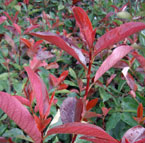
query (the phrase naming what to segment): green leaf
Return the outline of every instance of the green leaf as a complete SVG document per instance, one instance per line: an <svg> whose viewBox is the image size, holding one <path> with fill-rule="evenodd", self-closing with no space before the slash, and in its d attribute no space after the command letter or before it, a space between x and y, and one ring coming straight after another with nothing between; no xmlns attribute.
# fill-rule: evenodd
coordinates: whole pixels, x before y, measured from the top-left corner
<svg viewBox="0 0 145 143"><path fill-rule="evenodd" d="M2 135L5 137L15 137L15 138L19 135L24 135L22 130L21 130L17 128L13 128L7 131Z"/></svg>
<svg viewBox="0 0 145 143"><path fill-rule="evenodd" d="M136 113L138 105L138 103L132 98L128 96L128 97L123 98L123 100L121 104L121 105L124 111L125 110L130 110L132 112Z"/></svg>
<svg viewBox="0 0 145 143"><path fill-rule="evenodd" d="M61 93L62 94L70 93L70 91L65 89L61 90L59 90L54 93L59 94Z"/></svg>
<svg viewBox="0 0 145 143"><path fill-rule="evenodd" d="M106 92L103 88L99 88L99 92L101 97L103 100L103 102L105 102L109 100L112 96Z"/></svg>
<svg viewBox="0 0 145 143"><path fill-rule="evenodd" d="M69 68L69 73L74 79L78 79L77 78L75 71L71 68Z"/></svg>
<svg viewBox="0 0 145 143"><path fill-rule="evenodd" d="M121 120L125 122L126 123L131 126L135 126L138 125L136 121L134 120L132 115L129 113L122 113L121 116Z"/></svg>
<svg viewBox="0 0 145 143"><path fill-rule="evenodd" d="M109 117L108 122L106 124L106 130L108 131L116 127L117 124L120 120L120 113L114 113L110 116L112 117Z"/></svg>
<svg viewBox="0 0 145 143"><path fill-rule="evenodd" d="M73 82L68 80L64 80L64 83L68 85L77 87L77 85Z"/></svg>

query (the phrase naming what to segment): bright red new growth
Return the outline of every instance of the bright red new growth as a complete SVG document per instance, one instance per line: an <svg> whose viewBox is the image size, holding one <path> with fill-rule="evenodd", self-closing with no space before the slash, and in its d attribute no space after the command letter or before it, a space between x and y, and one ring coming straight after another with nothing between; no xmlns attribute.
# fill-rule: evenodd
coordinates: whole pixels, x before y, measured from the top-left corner
<svg viewBox="0 0 145 143"><path fill-rule="evenodd" d="M89 19L88 15L87 14L82 8L78 7L75 7L74 5L73 10L74 16L76 20L76 22L80 29L81 34L82 34L84 39L87 43L90 48L92 48L92 43L93 45L94 39L93 28L90 20Z"/></svg>
<svg viewBox="0 0 145 143"><path fill-rule="evenodd" d="M98 98L97 98L90 100L87 104L86 109L87 111L91 109L97 104L98 100Z"/></svg>
<svg viewBox="0 0 145 143"><path fill-rule="evenodd" d="M38 75L29 67L25 67L25 69L28 75L31 85L32 89L34 93L34 95L36 99L38 108L39 108L39 112L42 119L43 118L48 107L48 103L49 99L47 89L45 85Z"/></svg>
<svg viewBox="0 0 145 143"><path fill-rule="evenodd" d="M143 116L143 107L142 103L140 103L137 109L137 116L138 118L142 118Z"/></svg>

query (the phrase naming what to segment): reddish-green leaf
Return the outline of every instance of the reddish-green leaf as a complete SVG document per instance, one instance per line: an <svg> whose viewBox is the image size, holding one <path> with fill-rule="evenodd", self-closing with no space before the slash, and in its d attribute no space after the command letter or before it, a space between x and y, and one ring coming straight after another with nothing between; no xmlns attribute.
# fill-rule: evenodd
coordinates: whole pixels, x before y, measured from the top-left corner
<svg viewBox="0 0 145 143"><path fill-rule="evenodd" d="M71 122L73 123L69 123L55 127L51 129L47 132L47 135L58 134L80 134L93 137L98 138L103 141L104 141L104 140L109 142L110 143L117 143L117 141L103 130L103 129L97 126L91 124L83 123L75 122Z"/></svg>
<svg viewBox="0 0 145 143"><path fill-rule="evenodd" d="M33 118L27 109L15 98L7 93L1 92L0 93L0 107L11 119L15 121L17 125L27 133L35 142L40 143L41 141L41 134L36 126L36 124Z"/></svg>
<svg viewBox="0 0 145 143"><path fill-rule="evenodd" d="M69 54L73 56L75 58L86 68L86 61L85 57L80 49L73 45L68 42L68 40L64 39L59 35L48 32L38 32L34 33L31 33L29 34L43 39L57 46L68 53Z"/></svg>
<svg viewBox="0 0 145 143"><path fill-rule="evenodd" d="M39 112L41 117L43 118L44 115L48 107L48 99L49 101L47 89L45 85L38 75L29 67L25 67L25 69L28 75L31 85L33 91L36 98L38 109L39 107Z"/></svg>
<svg viewBox="0 0 145 143"><path fill-rule="evenodd" d="M145 24L140 22L130 22L128 23L122 24L122 25L118 27L113 29L105 34L99 38L95 46L96 52L95 50L94 56L95 56L103 50L116 43L133 34L141 30L145 29Z"/></svg>
<svg viewBox="0 0 145 143"><path fill-rule="evenodd" d="M112 52L113 53L109 56L108 56L99 68L97 72L96 73L94 81L96 82L102 75L112 67L125 56L132 50L133 50L133 48L129 46L121 46L117 48Z"/></svg>
<svg viewBox="0 0 145 143"><path fill-rule="evenodd" d="M79 26L81 34L82 34L84 40L86 41L90 48L91 48L94 40L93 28L90 20L89 19L88 15L87 14L82 8L78 7L73 7L73 10L74 16L76 20L78 26Z"/></svg>
<svg viewBox="0 0 145 143"><path fill-rule="evenodd" d="M129 129L124 135L122 139L121 143L126 143L125 140L126 138L129 142L130 143L134 143L141 140L145 138L145 128L141 126L136 126L134 127Z"/></svg>

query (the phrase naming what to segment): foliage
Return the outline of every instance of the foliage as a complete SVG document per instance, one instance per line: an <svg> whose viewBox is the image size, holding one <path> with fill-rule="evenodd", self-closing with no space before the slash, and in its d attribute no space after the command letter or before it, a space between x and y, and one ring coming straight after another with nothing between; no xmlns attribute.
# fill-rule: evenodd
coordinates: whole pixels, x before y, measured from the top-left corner
<svg viewBox="0 0 145 143"><path fill-rule="evenodd" d="M144 87L145 63L144 65L145 57L145 33L144 12L145 4L143 1L137 1L135 4L128 1L123 5L123 1L118 2L115 0L102 1L94 0L90 1L84 0L77 0L69 1L65 0L57 1L56 0L50 1L45 0L41 1L37 0L7 0L1 2L0 9L0 82L0 138L0 142L22 142L20 141L41 143L44 142L78 142L127 143L131 142L140 143L145 141L145 119L143 111L145 106Z"/></svg>

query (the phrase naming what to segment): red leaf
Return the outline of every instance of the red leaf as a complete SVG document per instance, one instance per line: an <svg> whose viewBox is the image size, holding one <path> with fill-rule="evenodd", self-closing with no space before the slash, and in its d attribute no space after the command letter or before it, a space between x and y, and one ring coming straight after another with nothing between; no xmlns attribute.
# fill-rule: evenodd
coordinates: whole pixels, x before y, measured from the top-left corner
<svg viewBox="0 0 145 143"><path fill-rule="evenodd" d="M39 27L41 26L39 25L32 25L28 27L24 32L24 34L26 34L34 29L38 28Z"/></svg>
<svg viewBox="0 0 145 143"><path fill-rule="evenodd" d="M50 118L43 120L42 120L39 118L34 114L34 118L38 128L40 132L44 132L43 131L50 122L51 120L51 118Z"/></svg>
<svg viewBox="0 0 145 143"><path fill-rule="evenodd" d="M33 118L27 109L15 98L7 93L1 92L0 93L0 107L11 119L15 121L17 125L27 133L35 142L40 143L41 141L41 134L36 126L36 124Z"/></svg>
<svg viewBox="0 0 145 143"><path fill-rule="evenodd" d="M74 5L82 0L71 0L73 1L73 5Z"/></svg>
<svg viewBox="0 0 145 143"><path fill-rule="evenodd" d="M4 138L5 137L0 137L0 142L3 143L9 143L8 139Z"/></svg>
<svg viewBox="0 0 145 143"><path fill-rule="evenodd" d="M7 18L5 16L1 16L0 19L0 24L2 24Z"/></svg>
<svg viewBox="0 0 145 143"><path fill-rule="evenodd" d="M5 0L5 1L4 5L7 6L12 2L15 0Z"/></svg>
<svg viewBox="0 0 145 143"><path fill-rule="evenodd" d="M99 38L95 46L96 52L95 50L94 56L95 56L103 50L116 43L124 39L124 38L129 36L143 29L145 29L145 24L140 22L130 22L128 23L122 24L122 25L118 27L113 29L105 34Z"/></svg>
<svg viewBox="0 0 145 143"><path fill-rule="evenodd" d="M16 96L13 96L23 104L30 107L30 101L27 99L21 96L14 95Z"/></svg>
<svg viewBox="0 0 145 143"><path fill-rule="evenodd" d="M86 111L84 117L82 118L88 119L94 117L101 117L103 115L99 114L98 114L94 112Z"/></svg>
<svg viewBox="0 0 145 143"><path fill-rule="evenodd" d="M5 12L3 12L11 22L13 22L12 18L10 16L7 12L3 11Z"/></svg>
<svg viewBox="0 0 145 143"><path fill-rule="evenodd" d="M39 113L41 117L42 118L43 118L48 107L48 103L49 99L47 89L44 83L36 73L29 67L25 67L25 69L28 75L31 85L33 91L36 98L38 109L39 107Z"/></svg>
<svg viewBox="0 0 145 143"><path fill-rule="evenodd" d="M132 90L135 91L136 91L138 87L137 86L134 79L131 75L132 74L128 73L129 67L127 67L123 69L122 72L127 82L127 83Z"/></svg>
<svg viewBox="0 0 145 143"><path fill-rule="evenodd" d="M73 122L79 122L81 118L81 115L83 107L82 101L76 98L72 97L69 97L65 99L62 104L60 109L60 113L61 119L64 124L66 123Z"/></svg>
<svg viewBox="0 0 145 143"><path fill-rule="evenodd" d="M55 90L52 94L51 98L50 99L49 104L47 110L45 114L45 117L44 118L46 119L50 112L51 107L52 103L54 103ZM57 102L56 100L55 102Z"/></svg>
<svg viewBox="0 0 145 143"><path fill-rule="evenodd" d="M47 63L45 61L41 61L39 60L35 57L33 57L33 58L30 62L30 66L32 70L33 68L33 71L36 71L39 67L43 67L47 66Z"/></svg>
<svg viewBox="0 0 145 143"><path fill-rule="evenodd" d="M58 77L57 79L54 75L50 74L49 73L50 85L56 87L58 84Z"/></svg>
<svg viewBox="0 0 145 143"><path fill-rule="evenodd" d="M112 54L105 59L105 60L99 68L97 72L96 73L94 81L96 82L102 75L112 67L125 56L132 50L133 50L133 48L129 46L121 46L119 47L114 50L113 50Z"/></svg>
<svg viewBox="0 0 145 143"><path fill-rule="evenodd" d="M137 109L137 116L138 118L142 118L143 116L143 107L142 103L140 103Z"/></svg>
<svg viewBox="0 0 145 143"><path fill-rule="evenodd" d="M27 6L29 4L29 0L23 0L23 1Z"/></svg>
<svg viewBox="0 0 145 143"><path fill-rule="evenodd" d="M75 58L86 68L86 60L81 50L73 45L69 44L68 41L65 40L60 36L59 35L48 32L37 32L35 33L30 33L30 35L38 37L43 39L51 43L52 44L56 45L57 46L68 53L69 54L73 56Z"/></svg>
<svg viewBox="0 0 145 143"><path fill-rule="evenodd" d="M32 45L30 41L26 39L22 38L20 40L26 45L27 45L28 48L32 48Z"/></svg>
<svg viewBox="0 0 145 143"><path fill-rule="evenodd" d="M76 20L78 26L79 26L81 34L82 32L83 37L86 41L89 47L91 48L93 44L95 36L94 38L93 29L90 19L89 21L89 18L87 14L82 8L78 7L75 7L74 5L73 10L74 16Z"/></svg>
<svg viewBox="0 0 145 143"><path fill-rule="evenodd" d="M62 73L61 74L59 78L58 79L58 84L59 84L64 81L64 80L68 75L69 71L67 70Z"/></svg>
<svg viewBox="0 0 145 143"><path fill-rule="evenodd" d="M121 143L126 143L125 140L126 139L130 142L128 143L133 143L145 138L145 128L144 128L141 126L136 126L134 127L129 129L124 135L122 139Z"/></svg>
<svg viewBox="0 0 145 143"><path fill-rule="evenodd" d="M98 98L97 98L90 100L87 104L86 109L87 111L91 109L97 104L98 100Z"/></svg>
<svg viewBox="0 0 145 143"><path fill-rule="evenodd" d="M122 69L125 67L128 67L129 66L128 62L121 60L119 61L112 67Z"/></svg>
<svg viewBox="0 0 145 143"><path fill-rule="evenodd" d="M58 134L80 134L93 137L98 138L101 140L102 138L102 142L104 140L111 142L109 143L117 143L117 141L103 130L103 129L97 126L90 124L85 123L73 122L74 123L69 123L55 127L51 129L47 132L47 135Z"/></svg>
<svg viewBox="0 0 145 143"><path fill-rule="evenodd" d="M106 85L107 87L116 76L116 74L112 74L110 78L107 79Z"/></svg>
<svg viewBox="0 0 145 143"><path fill-rule="evenodd" d="M101 108L104 116L106 116L111 109L112 108L107 109L106 107L103 107Z"/></svg>
<svg viewBox="0 0 145 143"><path fill-rule="evenodd" d="M141 66L144 70L145 72L145 58L141 55L136 52L133 52L132 55L137 59Z"/></svg>
<svg viewBox="0 0 145 143"><path fill-rule="evenodd" d="M51 63L45 66L45 67L47 70L52 69L56 69L60 66L55 62L54 62L52 63Z"/></svg>
<svg viewBox="0 0 145 143"><path fill-rule="evenodd" d="M85 136L83 136L79 138L82 139L93 142L94 143L112 143L112 141L104 140L98 138Z"/></svg>
<svg viewBox="0 0 145 143"><path fill-rule="evenodd" d="M62 90L67 88L68 86L69 85L62 83L64 84L60 84L57 89L58 90Z"/></svg>
<svg viewBox="0 0 145 143"><path fill-rule="evenodd" d="M19 34L21 35L21 28L18 24L14 23L13 24L13 25Z"/></svg>

